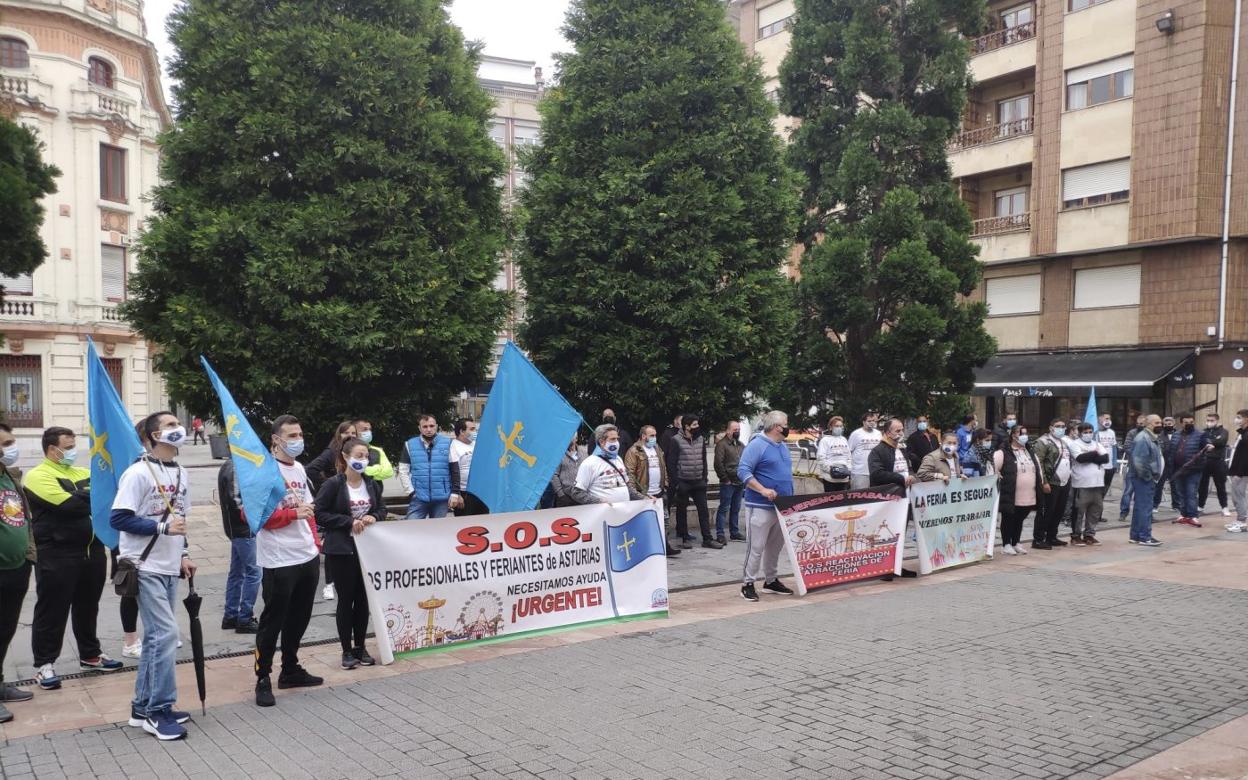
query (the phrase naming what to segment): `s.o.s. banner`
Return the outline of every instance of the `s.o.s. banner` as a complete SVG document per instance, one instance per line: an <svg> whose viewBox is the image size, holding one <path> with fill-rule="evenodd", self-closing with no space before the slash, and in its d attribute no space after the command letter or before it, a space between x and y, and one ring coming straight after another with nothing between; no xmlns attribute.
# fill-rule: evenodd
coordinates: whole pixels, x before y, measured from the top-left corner
<svg viewBox="0 0 1248 780"><path fill-rule="evenodd" d="M389 663L397 656L469 642L497 641L576 624L666 616L668 607L666 552L661 503L647 501L601 504L496 515L384 522L371 526L355 537L382 662Z"/></svg>
<svg viewBox="0 0 1248 780"><path fill-rule="evenodd" d="M942 569L983 560L992 557L999 494L995 475L938 482L918 483L911 488L910 497L916 529L916 539L919 557L919 573L926 574Z"/></svg>
<svg viewBox="0 0 1248 780"><path fill-rule="evenodd" d="M903 541L908 506L903 489L899 486L886 485L819 495L777 497L776 504L787 550L796 573L797 592L803 595L810 590L851 581L900 573Z"/></svg>

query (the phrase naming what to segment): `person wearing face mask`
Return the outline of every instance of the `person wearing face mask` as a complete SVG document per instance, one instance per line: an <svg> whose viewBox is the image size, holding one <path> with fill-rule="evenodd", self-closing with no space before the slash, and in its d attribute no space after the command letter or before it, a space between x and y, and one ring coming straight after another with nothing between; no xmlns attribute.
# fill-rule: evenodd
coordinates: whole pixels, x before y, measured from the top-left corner
<svg viewBox="0 0 1248 780"><path fill-rule="evenodd" d="M993 451L992 442L994 435L992 431L985 428L977 429L974 433L971 450L974 455L974 462L979 473L975 476L988 476L996 474L992 455ZM964 473L970 475L970 470L964 468Z"/></svg>
<svg viewBox="0 0 1248 780"><path fill-rule="evenodd" d="M259 624L254 615L254 606L260 589L261 571L256 561L255 537L246 521L232 457L227 458L218 473L218 486L219 506L225 534L230 541L231 548L230 563L226 581L224 612L221 628L243 634L255 634Z"/></svg>
<svg viewBox="0 0 1248 780"><path fill-rule="evenodd" d="M942 481L947 483L952 479L959 479L965 476L957 456L958 444L958 435L954 432L946 432L942 437L940 446L925 456L919 466L917 473L917 481L924 482Z"/></svg>
<svg viewBox="0 0 1248 780"><path fill-rule="evenodd" d="M394 477L396 472L384 450L373 443L373 432L370 420L358 419L353 422L358 438L369 447L369 464L365 471L366 475L379 482L383 482Z"/></svg>
<svg viewBox="0 0 1248 780"><path fill-rule="evenodd" d="M35 556L35 548L30 521L31 513L26 497L20 488L22 476L16 464L20 456L20 450L10 427L0 422L0 449L3 453L0 463L0 507L3 511L3 521L0 525L0 723L12 721L14 715L3 705L10 703L27 701L34 697L32 693L4 682L3 677L4 661L10 644L16 632L23 603L29 587L29 582Z"/></svg>
<svg viewBox="0 0 1248 780"><path fill-rule="evenodd" d="M577 474L579 469L581 460L576 436L574 436L565 452L555 473L552 477L550 486L555 495L555 507L571 506L577 504L572 495L572 490L575 486Z"/></svg>
<svg viewBox="0 0 1248 780"><path fill-rule="evenodd" d="M1248 445L1245 441L1245 436L1248 432L1248 409L1241 409L1236 414L1234 421L1236 432L1236 439L1230 450L1228 462L1228 474L1230 478L1230 489L1236 512L1236 519L1225 526L1227 532L1238 533L1248 531Z"/></svg>
<svg viewBox="0 0 1248 780"><path fill-rule="evenodd" d="M1072 467L1072 481L1061 520L1061 524L1074 528L1077 510L1075 505L1076 491L1073 482L1073 465ZM1069 451L1072 445L1080 441L1079 428L1082 420L1076 419L1067 419L1066 427L1065 443Z"/></svg>
<svg viewBox="0 0 1248 780"><path fill-rule="evenodd" d="M720 486L719 503L715 518L716 541L724 545L728 540L745 542L745 536L740 532L739 517L743 494L743 487L737 475L740 459L744 446L740 439L740 422L735 420L728 423L721 438L715 445L714 458L714 465ZM730 536L725 537L725 528L727 524Z"/></svg>
<svg viewBox="0 0 1248 780"><path fill-rule="evenodd" d="M1120 510L1119 521L1124 522L1128 516L1133 496L1133 482L1126 478L1129 467L1129 462L1124 467L1124 483L1120 503ZM1144 428L1148 415L1141 414L1136 417L1135 426L1126 433L1123 442L1122 452L1129 458L1135 438Z"/></svg>
<svg viewBox="0 0 1248 780"><path fill-rule="evenodd" d="M977 417L973 414L969 414L963 417L961 425L957 428L956 432L958 443L958 456L963 469L963 473L968 476L978 476L982 470L982 466L974 452L974 437L977 425Z"/></svg>
<svg viewBox="0 0 1248 780"><path fill-rule="evenodd" d="M1117 436L1112 426L1112 417L1108 414L1101 414L1099 420L1099 428L1096 433L1097 442L1109 453L1110 459L1103 467L1103 493L1107 494L1118 466L1120 454Z"/></svg>
<svg viewBox="0 0 1248 780"><path fill-rule="evenodd" d="M22 483L31 511L32 531L37 550L35 569L36 595L31 638L36 682L45 690L59 689L62 683L53 668L62 648L67 620L71 620L82 670L117 671L123 664L103 654L97 631L98 609L106 578L108 553L93 532L90 499L90 470L77 465L78 450L74 433L64 427L51 427L42 436L44 460L24 475Z"/></svg>
<svg viewBox="0 0 1248 780"><path fill-rule="evenodd" d="M993 454L994 467L999 476L999 505L1003 553L1011 555L1026 554L1027 550L1020 545L1022 530L1026 517L1041 504L1041 495L1046 484L1039 462L1028 447L1029 437L1028 430L1022 426L1016 425L1009 429L1010 436L1006 447L996 449ZM1038 549L1053 549L1048 544L1042 544Z"/></svg>
<svg viewBox="0 0 1248 780"><path fill-rule="evenodd" d="M313 496L304 467L296 459L303 451L303 432L299 420L291 415L281 415L272 424L271 447L287 491L283 502L264 523L257 535L257 561L262 569L262 594L265 605L260 617L256 641L255 671L256 675L255 701L259 707L275 706L270 677L280 634L282 654L278 688L320 686L324 679L309 674L298 662L299 645L309 622L320 577L320 543L318 538Z"/></svg>
<svg viewBox="0 0 1248 780"><path fill-rule="evenodd" d="M364 579L354 540L385 514L381 484L366 474L369 463L369 446L360 439L352 439L345 442L338 452L335 467L337 473L323 484L315 498L315 515L318 529L324 534L325 565L327 572L332 571L338 594L336 606L336 626L342 650L341 667L346 670L374 665L374 661L364 648L369 616Z"/></svg>
<svg viewBox="0 0 1248 780"><path fill-rule="evenodd" d="M1096 540L1096 528L1101 519L1103 508L1103 466L1110 458L1109 452L1096 439L1094 428L1090 423L1080 423L1076 426L1079 433L1076 440L1068 443L1073 462L1071 483L1075 493L1075 505L1072 517L1072 541L1079 546L1092 546L1100 543Z"/></svg>
<svg viewBox="0 0 1248 780"><path fill-rule="evenodd" d="M194 576L198 568L190 558L187 543L187 515L190 508L189 475L176 461L180 446L185 442L186 432L172 412L157 412L143 419L135 428L148 453L127 468L120 477L108 524L119 532L119 557L137 567L138 589L137 602L143 628L142 647L128 724L165 741L186 737L185 723L191 719L189 713L172 709L177 699L175 664L178 640L178 629L175 609L179 579Z"/></svg>
<svg viewBox="0 0 1248 780"><path fill-rule="evenodd" d="M1169 485L1170 505L1173 510L1178 512L1179 507L1176 493L1171 480L1173 470L1172 465L1167 455L1162 474L1156 485L1154 493L1154 514L1160 506L1164 489ZM1176 421L1171 415L1163 418L1161 429L1158 434L1158 443L1163 454L1169 453L1170 443L1176 433Z"/></svg>
<svg viewBox="0 0 1248 780"><path fill-rule="evenodd" d="M923 459L930 453L940 448L940 441L934 433L929 430L929 421L926 415L919 415L916 419L916 429L906 440L906 447L905 452L912 473L917 471Z"/></svg>
<svg viewBox="0 0 1248 780"><path fill-rule="evenodd" d="M1066 422L1059 418L1051 421L1048 431L1035 442L1033 452L1041 466L1044 483L1048 488L1041 495L1042 503L1033 525L1033 548L1060 547L1068 545L1058 535L1061 518L1065 508L1070 487L1072 463L1065 440ZM1072 540L1077 546L1082 546L1082 539Z"/></svg>
<svg viewBox="0 0 1248 780"><path fill-rule="evenodd" d="M862 415L862 426L851 433L848 440L851 463L850 487L856 491L871 486L871 474L868 462L871 454L884 438L878 429L879 415L873 411Z"/></svg>
<svg viewBox="0 0 1248 780"><path fill-rule="evenodd" d="M1135 496L1135 504L1132 515L1129 541L1147 547L1155 547L1161 544L1152 534L1152 517L1153 491L1163 468L1163 456L1157 441L1156 433L1162 423L1159 415L1148 415L1145 420L1144 429L1135 437L1128 458L1128 479L1134 483L1132 490Z"/></svg>
<svg viewBox="0 0 1248 780"><path fill-rule="evenodd" d="M584 459L577 471L576 479L569 491L574 503L581 505L599 503L616 503L644 499L645 495L638 491L630 478L620 455L621 450L618 430L614 425L602 424L595 429L594 436L597 445L593 454Z"/></svg>
<svg viewBox="0 0 1248 780"><path fill-rule="evenodd" d="M902 443L904 428L901 420L895 418L885 422L881 441L871 452L868 460L870 485L896 484L907 488L915 482L914 476L910 474L909 465Z"/></svg>
<svg viewBox="0 0 1248 780"><path fill-rule="evenodd" d="M754 437L743 450L737 474L745 489L743 502L746 508L745 525L747 538L741 594L746 601L757 602L759 598L755 585L760 576L764 579L763 589L774 594L790 595L794 592L778 579L778 560L784 545L784 534L774 504L776 497L794 495L791 455L786 442L789 431L787 414L773 409L762 416L762 434Z"/></svg>
<svg viewBox="0 0 1248 780"><path fill-rule="evenodd" d="M353 421L343 421L337 426L334 436L324 450L305 466L305 470L309 479L311 488L314 494L318 491L321 484L334 474L334 469L339 447L347 440L357 438L357 432Z"/></svg>
<svg viewBox="0 0 1248 780"><path fill-rule="evenodd" d="M633 484L639 492L643 493L653 500L664 498L667 494L669 485L666 461L664 454L657 441L657 434L654 426L646 425L639 432L639 438L624 454L623 460ZM671 542L666 540L666 556L673 557L681 554L681 550L672 546ZM568 484L574 485L579 464L574 459ZM575 443L569 452L575 453ZM570 459L565 455L565 463Z"/></svg>
<svg viewBox="0 0 1248 780"><path fill-rule="evenodd" d="M1221 425L1219 415L1210 412L1205 419L1205 432L1208 438L1202 472L1198 492L1198 510L1203 514L1209 492L1210 480L1214 483L1222 514L1225 518L1230 516L1226 487L1228 474L1226 461L1229 432Z"/></svg>
<svg viewBox="0 0 1248 780"><path fill-rule="evenodd" d="M683 549L691 549L693 539L688 530L687 512L689 501L693 502L697 512L703 548L721 549L726 545L712 537L707 499L707 484L708 468L705 442L701 435L701 424L698 415L687 414L682 417L683 432L672 439L671 450L666 453L668 469L675 492L675 518L676 530Z"/></svg>
<svg viewBox="0 0 1248 780"><path fill-rule="evenodd" d="M844 434L844 419L839 416L833 416L829 421L827 430L818 442L816 456L818 472L825 492L834 492L848 489L851 472L850 444Z"/></svg>
<svg viewBox="0 0 1248 780"><path fill-rule="evenodd" d="M1180 429L1171 439L1166 458L1172 465L1171 487L1178 499L1180 516L1173 523L1201 527L1198 505L1198 486L1203 470L1208 438L1205 432L1196 430L1193 415L1189 413L1178 414Z"/></svg>
<svg viewBox="0 0 1248 780"><path fill-rule="evenodd" d="M1016 413L1011 412L1006 414L1001 423L999 423L993 433L993 450L1000 449L1008 445L1011 437L1011 432L1018 424Z"/></svg>
<svg viewBox="0 0 1248 780"><path fill-rule="evenodd" d="M428 414L420 415L419 424L420 435L408 440L399 461L399 478L403 489L409 496L408 519L442 518L447 515L449 509L459 509L462 504L459 496L451 491L450 454L451 438L439 433L436 418Z"/></svg>
<svg viewBox="0 0 1248 780"><path fill-rule="evenodd" d="M456 421L453 427L454 437L449 450L449 463L452 493L460 498L461 507L454 512L456 516L489 514L488 506L466 491L478 430L478 423L471 418L466 417Z"/></svg>

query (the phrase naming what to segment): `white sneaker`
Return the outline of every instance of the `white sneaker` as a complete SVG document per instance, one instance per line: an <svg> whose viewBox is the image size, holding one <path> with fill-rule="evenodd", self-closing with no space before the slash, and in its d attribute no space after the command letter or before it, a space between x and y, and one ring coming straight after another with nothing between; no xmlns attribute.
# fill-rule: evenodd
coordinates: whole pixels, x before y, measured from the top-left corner
<svg viewBox="0 0 1248 780"><path fill-rule="evenodd" d="M1231 517L1231 511L1229 507L1224 507L1221 511L1223 517Z"/></svg>
<svg viewBox="0 0 1248 780"><path fill-rule="evenodd" d="M1016 544L1014 547L1015 552L1020 555L1024 555L1028 554L1027 549L1021 545Z"/></svg>
<svg viewBox="0 0 1248 780"><path fill-rule="evenodd" d="M49 663L41 666L36 673L35 679L40 688L44 690L55 690L61 688L61 680L54 670L53 665Z"/></svg>
<svg viewBox="0 0 1248 780"><path fill-rule="evenodd" d="M334 585L332 583L324 586L323 591L323 599L328 601L336 599L336 593Z"/></svg>
<svg viewBox="0 0 1248 780"><path fill-rule="evenodd" d="M1235 533L1240 533L1248 531L1248 525L1238 522L1227 524L1225 527L1228 532Z"/></svg>
<svg viewBox="0 0 1248 780"><path fill-rule="evenodd" d="M1002 545L1002 552L1007 555L1017 555L1018 553L1012 546L1008 545Z"/></svg>
<svg viewBox="0 0 1248 780"><path fill-rule="evenodd" d="M123 657L136 658L136 659L141 658L142 642L140 641L132 645L127 644L123 644L122 653Z"/></svg>
<svg viewBox="0 0 1248 780"><path fill-rule="evenodd" d="M177 648L182 648L183 646L183 642L179 636L176 645Z"/></svg>

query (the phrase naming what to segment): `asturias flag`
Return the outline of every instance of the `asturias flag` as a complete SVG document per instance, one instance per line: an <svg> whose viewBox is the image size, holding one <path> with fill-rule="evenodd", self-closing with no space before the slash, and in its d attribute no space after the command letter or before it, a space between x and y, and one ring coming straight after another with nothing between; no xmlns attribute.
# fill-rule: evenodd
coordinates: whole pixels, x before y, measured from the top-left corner
<svg viewBox="0 0 1248 780"><path fill-rule="evenodd" d="M247 520L252 532L256 533L278 507L286 495L286 487L275 460L246 421L241 411L228 390L205 358L201 355L201 362L219 398L237 482ZM222 500L230 500L223 495Z"/></svg>
<svg viewBox="0 0 1248 780"><path fill-rule="evenodd" d="M1087 423L1093 426L1094 430L1099 430L1098 421L1098 415L1095 391L1093 386L1090 393L1084 420Z"/></svg>
<svg viewBox="0 0 1248 780"><path fill-rule="evenodd" d="M111 527L109 522L113 503L121 474L144 453L133 423L91 340L88 338L87 379L88 435L91 441L89 464L91 475L91 499L92 521L95 536L108 548L116 548L119 543L119 532Z"/></svg>
<svg viewBox="0 0 1248 780"><path fill-rule="evenodd" d="M487 401L474 453L467 489L496 513L530 510L536 507L581 421L581 417L511 341L507 341L495 380Z"/></svg>
<svg viewBox="0 0 1248 780"><path fill-rule="evenodd" d="M647 509L619 526L607 526L611 572L626 572L650 556L666 554L666 544L662 525L655 510Z"/></svg>

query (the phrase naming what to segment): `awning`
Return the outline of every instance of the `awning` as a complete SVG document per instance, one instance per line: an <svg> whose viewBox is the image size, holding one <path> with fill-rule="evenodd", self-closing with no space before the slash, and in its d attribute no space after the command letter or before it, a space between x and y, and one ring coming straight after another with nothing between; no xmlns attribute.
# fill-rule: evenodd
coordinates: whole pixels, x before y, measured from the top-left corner
<svg viewBox="0 0 1248 780"><path fill-rule="evenodd" d="M1153 386L1164 380L1169 387L1184 387L1192 385L1194 350L1185 348L1023 354L999 354L977 371L974 395L985 396L995 395L1029 397L1084 396L1095 386L1098 397L1131 397L1152 396Z"/></svg>

